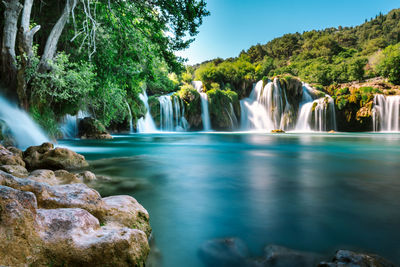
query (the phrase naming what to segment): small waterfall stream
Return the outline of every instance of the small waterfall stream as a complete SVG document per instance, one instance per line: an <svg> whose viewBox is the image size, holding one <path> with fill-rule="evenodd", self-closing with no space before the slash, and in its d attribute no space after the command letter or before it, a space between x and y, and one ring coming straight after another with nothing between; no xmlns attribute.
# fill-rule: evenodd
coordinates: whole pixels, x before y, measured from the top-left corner
<svg viewBox="0 0 400 267"><path fill-rule="evenodd" d="M7 127L18 146L23 149L33 145L39 145L45 142L49 142L49 139L44 132L30 117L26 112L20 109L16 106L11 104L5 99L0 95L0 119Z"/></svg>
<svg viewBox="0 0 400 267"><path fill-rule="evenodd" d="M170 132L175 131L186 131L188 128L188 124L186 119L184 116L185 111L184 106L179 97L170 94L168 95L163 95L158 98L160 105L160 131L166 131Z"/></svg>
<svg viewBox="0 0 400 267"><path fill-rule="evenodd" d="M209 112L208 101L208 97L206 93L204 92L203 91L203 83L200 81L193 81L192 84L196 90L200 93L201 99L201 103L202 113L201 118L202 116L203 130L205 131L209 131L212 129L211 126L211 122Z"/></svg>
<svg viewBox="0 0 400 267"><path fill-rule="evenodd" d="M70 139L77 138L78 136L78 124L80 119L91 116L88 112L80 110L77 114L78 115L71 115L69 114L65 115L63 119L61 120L60 129L64 139Z"/></svg>
<svg viewBox="0 0 400 267"><path fill-rule="evenodd" d="M125 104L126 103L128 109L129 115L129 119L130 133L134 133L133 124L133 118L131 109L129 104L126 100Z"/></svg>
<svg viewBox="0 0 400 267"><path fill-rule="evenodd" d="M147 110L144 119L143 117L138 120L137 125L137 131L140 133L150 133L157 132L157 129L153 119L150 113L150 108L148 102L148 97L146 91L144 90L142 94L139 95L140 100L141 99L145 106Z"/></svg>
<svg viewBox="0 0 400 267"><path fill-rule="evenodd" d="M377 95L374 97L373 118L373 127L374 131L379 131L400 132L400 95L391 96Z"/></svg>

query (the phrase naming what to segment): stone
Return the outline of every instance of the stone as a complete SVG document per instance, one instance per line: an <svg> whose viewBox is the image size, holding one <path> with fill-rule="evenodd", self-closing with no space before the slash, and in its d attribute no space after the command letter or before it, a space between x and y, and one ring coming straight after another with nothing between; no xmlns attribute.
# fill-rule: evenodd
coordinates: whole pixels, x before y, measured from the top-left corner
<svg viewBox="0 0 400 267"><path fill-rule="evenodd" d="M150 226L149 219L149 215L146 209L136 201L136 199L130 196L124 195L119 196L114 196L103 198L106 216L102 218L107 225L117 225L142 230L149 237L152 231Z"/></svg>
<svg viewBox="0 0 400 267"><path fill-rule="evenodd" d="M395 267L395 265L387 260L377 255L360 253L355 252L347 250L338 250L335 255L335 256L331 262L322 262L317 266L322 267L375 267L373 266L380 267Z"/></svg>
<svg viewBox="0 0 400 267"><path fill-rule="evenodd" d="M259 261L260 266L283 267L289 266L294 267L311 267L316 266L322 260L322 256L314 253L293 250L285 247L274 245L270 245L265 247L263 260Z"/></svg>
<svg viewBox="0 0 400 267"><path fill-rule="evenodd" d="M29 173L28 172L25 167L24 167L20 165L0 165L0 170L7 172L7 173L11 174L16 177L23 178L27 177Z"/></svg>
<svg viewBox="0 0 400 267"><path fill-rule="evenodd" d="M7 147L7 151L8 150L16 156L20 156L18 157L23 158L23 151L15 147L9 146L11 147Z"/></svg>
<svg viewBox="0 0 400 267"><path fill-rule="evenodd" d="M93 118L89 117L85 117L85 118L80 120L78 126L78 136L83 139L112 139L112 137L106 130L106 129L103 124L99 121Z"/></svg>
<svg viewBox="0 0 400 267"><path fill-rule="evenodd" d="M79 180L86 183L92 182L96 180L97 180L96 175L93 173L89 171L85 171L80 173L79 173L76 175Z"/></svg>
<svg viewBox="0 0 400 267"><path fill-rule="evenodd" d="M19 153L15 154L4 147L5 146L0 145L0 165L19 165L25 167L25 163L22 159L18 154Z"/></svg>
<svg viewBox="0 0 400 267"><path fill-rule="evenodd" d="M69 184L78 183L82 183L82 180L77 177L76 175L65 170L58 170L54 172L56 178L59 182L59 184Z"/></svg>
<svg viewBox="0 0 400 267"><path fill-rule="evenodd" d="M199 255L201 259L202 259L206 266L212 266L231 267L251 266L252 263L249 259L249 252L247 247L245 243L241 240L237 238L227 238L223 239L218 239L210 240L204 243L201 247L199 251Z"/></svg>
<svg viewBox="0 0 400 267"><path fill-rule="evenodd" d="M57 265L78 266L144 266L145 261L149 252L149 246L145 233L139 230L126 228L110 227L100 227L99 220L85 210L81 209L37 209L38 216L39 232L41 237L44 241L45 246L48 248L47 253L52 262Z"/></svg>
<svg viewBox="0 0 400 267"><path fill-rule="evenodd" d="M25 266L30 265L38 260L43 259L40 253L42 251L41 240L37 232L36 215L37 204L35 196L30 192L24 192L4 186L0 186L0 265L11 266Z"/></svg>
<svg viewBox="0 0 400 267"><path fill-rule="evenodd" d="M77 169L88 167L88 164L83 156L76 153L66 148L56 148L50 143L45 143L40 146L33 146L28 148L24 153L24 160L29 170L42 169L49 169L53 170L66 169L66 170Z"/></svg>
<svg viewBox="0 0 400 267"><path fill-rule="evenodd" d="M274 129L276 130L272 130L271 133L285 133L285 131L281 129Z"/></svg>

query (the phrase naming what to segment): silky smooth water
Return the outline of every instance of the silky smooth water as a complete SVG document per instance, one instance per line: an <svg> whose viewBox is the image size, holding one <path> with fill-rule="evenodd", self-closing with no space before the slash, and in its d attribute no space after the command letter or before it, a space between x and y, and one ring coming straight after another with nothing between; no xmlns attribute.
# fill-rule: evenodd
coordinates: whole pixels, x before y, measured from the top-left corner
<svg viewBox="0 0 400 267"><path fill-rule="evenodd" d="M261 255L263 247L268 244L276 244L295 249L322 253L329 258L339 248L377 253L400 265L400 134L288 134L278 135L254 133L181 133L177 134L142 134L126 136L116 136L112 141L60 141L60 145L69 147L86 156L96 173L113 177L113 182L98 188L104 196L114 194L128 194L133 196L149 211L156 243L162 254L162 266L203 266L198 254L198 249L206 240L225 237L239 237L245 241L254 255Z"/></svg>

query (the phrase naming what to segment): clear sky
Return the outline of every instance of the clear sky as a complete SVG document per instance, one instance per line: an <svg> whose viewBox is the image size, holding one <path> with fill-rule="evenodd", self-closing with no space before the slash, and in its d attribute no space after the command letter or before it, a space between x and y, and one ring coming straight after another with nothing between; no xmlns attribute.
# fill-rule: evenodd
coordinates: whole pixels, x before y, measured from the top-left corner
<svg viewBox="0 0 400 267"><path fill-rule="evenodd" d="M400 0L281 0L207 0L207 8L212 14L205 18L199 33L189 49L176 54L189 59L188 64L194 64L218 57L225 58L238 56L241 50L246 50L252 45L259 43L263 44L275 38L287 33L303 32L309 30L341 26L356 26L382 12L384 14L395 8L400 8Z"/></svg>

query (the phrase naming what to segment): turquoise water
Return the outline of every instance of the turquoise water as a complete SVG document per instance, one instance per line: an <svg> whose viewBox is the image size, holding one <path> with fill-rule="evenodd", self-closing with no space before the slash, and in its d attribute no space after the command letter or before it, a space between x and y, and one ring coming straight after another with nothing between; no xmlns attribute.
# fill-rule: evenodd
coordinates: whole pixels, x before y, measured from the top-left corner
<svg viewBox="0 0 400 267"><path fill-rule="evenodd" d="M198 255L198 248L209 239L228 237L238 237L245 241L254 255L261 255L263 247L268 244L276 244L295 249L317 252L330 256L338 247L377 253L400 265L400 134L286 134L280 135L245 133L183 133L179 134L159 134L119 136L110 141L64 140L59 143L87 156L95 173L113 177L113 181L98 187L102 195L119 194L128 194L133 196L149 211L156 243L162 254L162 266L204 266Z"/></svg>

